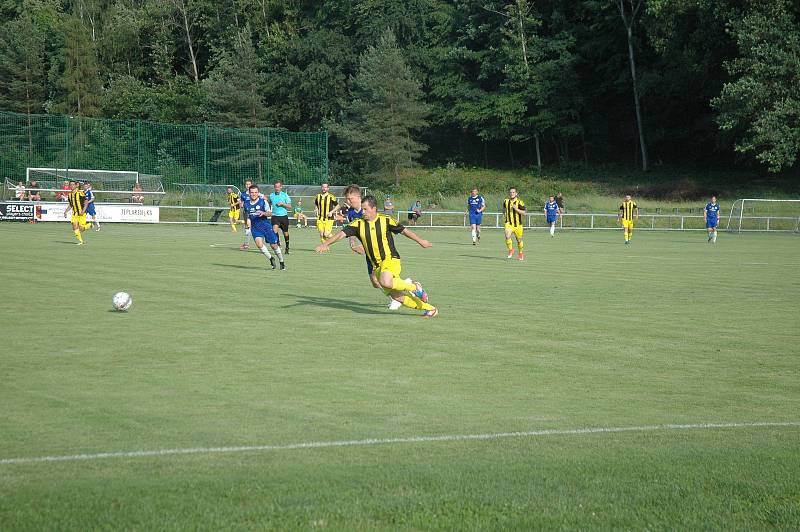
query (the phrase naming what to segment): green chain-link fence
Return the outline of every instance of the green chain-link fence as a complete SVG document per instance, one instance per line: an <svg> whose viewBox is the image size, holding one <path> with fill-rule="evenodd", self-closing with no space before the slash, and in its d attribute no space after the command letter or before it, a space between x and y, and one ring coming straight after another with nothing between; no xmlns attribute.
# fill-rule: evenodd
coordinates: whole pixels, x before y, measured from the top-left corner
<svg viewBox="0 0 800 532"><path fill-rule="evenodd" d="M251 179L256 182L270 182L274 179L280 179L289 184L318 184L328 178L327 132L300 133L267 128L253 129L233 129L211 124L181 125L129 120L98 119L52 115L34 115L0 112L0 179L24 180L26 167L138 171L142 174L161 175L168 191L176 183L227 184Z"/></svg>

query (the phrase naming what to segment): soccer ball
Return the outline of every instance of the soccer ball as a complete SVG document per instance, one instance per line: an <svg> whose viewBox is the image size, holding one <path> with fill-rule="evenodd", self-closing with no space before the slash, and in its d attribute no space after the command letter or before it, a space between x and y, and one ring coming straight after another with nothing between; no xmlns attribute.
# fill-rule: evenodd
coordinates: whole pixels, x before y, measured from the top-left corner
<svg viewBox="0 0 800 532"><path fill-rule="evenodd" d="M112 303L115 310L120 311L127 311L131 307L132 303L132 298L128 293L124 292L118 292L113 296Z"/></svg>

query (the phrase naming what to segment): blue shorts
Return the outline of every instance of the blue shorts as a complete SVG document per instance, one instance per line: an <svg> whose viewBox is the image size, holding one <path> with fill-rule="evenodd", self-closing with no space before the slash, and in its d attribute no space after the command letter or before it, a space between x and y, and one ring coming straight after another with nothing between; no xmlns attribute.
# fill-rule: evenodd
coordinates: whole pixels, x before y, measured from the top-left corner
<svg viewBox="0 0 800 532"><path fill-rule="evenodd" d="M96 211L93 203L90 203L86 210L86 214L93 216L96 216Z"/></svg>
<svg viewBox="0 0 800 532"><path fill-rule="evenodd" d="M278 239L272 228L268 226L265 227L253 228L252 227L251 232L253 238L260 238L264 239L266 243L273 244L278 244Z"/></svg>
<svg viewBox="0 0 800 532"><path fill-rule="evenodd" d="M547 216L547 223L549 224L553 223L557 221L557 216Z"/></svg>
<svg viewBox="0 0 800 532"><path fill-rule="evenodd" d="M469 216L469 221L470 225L480 225L482 224L482 220L483 214L481 213L474 214L470 213Z"/></svg>
<svg viewBox="0 0 800 532"><path fill-rule="evenodd" d="M716 228L718 225L718 219L707 219L706 224L706 228Z"/></svg>

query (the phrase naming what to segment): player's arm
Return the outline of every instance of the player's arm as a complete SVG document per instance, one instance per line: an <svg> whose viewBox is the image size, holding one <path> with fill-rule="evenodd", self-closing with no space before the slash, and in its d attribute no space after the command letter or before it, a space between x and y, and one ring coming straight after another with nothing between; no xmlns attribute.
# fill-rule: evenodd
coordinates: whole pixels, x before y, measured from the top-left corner
<svg viewBox="0 0 800 532"><path fill-rule="evenodd" d="M480 207L477 210L478 213L481 214L484 212L486 207L485 200L484 201L482 198Z"/></svg>
<svg viewBox="0 0 800 532"><path fill-rule="evenodd" d="M428 248L432 247L432 243L427 240L421 238L415 233L408 228L404 228L400 234L401 234L414 241L424 248Z"/></svg>
<svg viewBox="0 0 800 532"><path fill-rule="evenodd" d="M70 205L69 202L64 212L64 218L67 218L68 214L72 209L71 203Z"/></svg>
<svg viewBox="0 0 800 532"><path fill-rule="evenodd" d="M637 220L638 220L639 216L639 210L638 206L635 206L634 209L634 219Z"/></svg>
<svg viewBox="0 0 800 532"><path fill-rule="evenodd" d="M621 204L618 211L617 219L618 223L620 223L623 211L624 208L622 204Z"/></svg>
<svg viewBox="0 0 800 532"><path fill-rule="evenodd" d="M526 214L526 211L524 206L516 207L517 206L512 206L512 207L518 214L522 215Z"/></svg>
<svg viewBox="0 0 800 532"><path fill-rule="evenodd" d="M707 207L704 207L703 211L704 221L706 224L708 221L708 211Z"/></svg>
<svg viewBox="0 0 800 532"><path fill-rule="evenodd" d="M346 231L344 230L338 232L334 235L330 237L323 243L315 247L315 251L319 253L326 252L330 247L332 245L348 236Z"/></svg>

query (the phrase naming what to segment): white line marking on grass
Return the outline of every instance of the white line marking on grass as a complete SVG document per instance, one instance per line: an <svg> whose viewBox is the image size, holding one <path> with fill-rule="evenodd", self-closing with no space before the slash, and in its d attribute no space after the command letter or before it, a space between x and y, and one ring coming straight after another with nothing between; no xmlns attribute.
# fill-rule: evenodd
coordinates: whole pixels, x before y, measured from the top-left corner
<svg viewBox="0 0 800 532"><path fill-rule="evenodd" d="M62 462L96 460L114 458L128 458L155 457L175 455L237 453L246 452L329 448L340 447L463 441L478 441L546 436L644 432L679 430L694 430L783 427L800 427L800 420L787 422L746 422L654 425L619 427L595 427L571 429L548 429L532 431L463 435L418 436L378 439L342 440L269 445L168 449L145 451L104 452L100 453L0 459L0 465L26 464L46 462Z"/></svg>

